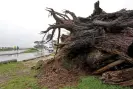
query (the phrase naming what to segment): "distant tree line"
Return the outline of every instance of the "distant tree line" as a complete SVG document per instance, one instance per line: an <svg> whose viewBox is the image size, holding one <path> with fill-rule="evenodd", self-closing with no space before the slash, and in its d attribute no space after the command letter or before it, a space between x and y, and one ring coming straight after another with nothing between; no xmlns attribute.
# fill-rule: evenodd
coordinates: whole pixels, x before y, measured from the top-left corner
<svg viewBox="0 0 133 89"><path fill-rule="evenodd" d="M5 51L14 50L18 50L20 48L17 46L13 46L15 47L0 47L0 51Z"/></svg>

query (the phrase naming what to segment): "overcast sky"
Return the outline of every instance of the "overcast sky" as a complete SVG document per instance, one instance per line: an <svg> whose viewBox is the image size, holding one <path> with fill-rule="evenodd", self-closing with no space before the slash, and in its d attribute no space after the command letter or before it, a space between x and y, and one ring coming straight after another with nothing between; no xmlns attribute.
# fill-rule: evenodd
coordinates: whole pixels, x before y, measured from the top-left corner
<svg viewBox="0 0 133 89"><path fill-rule="evenodd" d="M61 12L62 10L67 9L76 13L77 16L87 17L88 16L93 12L93 4L98 0L0 0L0 42L0 46L13 46L17 45L21 47L29 47L33 46L34 41L43 39L42 38L42 35L38 34L41 32L39 31L45 30L48 26L48 24L50 24L54 23L51 17L48 18L48 12L45 11L45 8L48 7L53 8L58 11ZM104 11L109 12L114 12L119 10L123 8L132 9L133 9L133 0L100 0L100 6Z"/></svg>

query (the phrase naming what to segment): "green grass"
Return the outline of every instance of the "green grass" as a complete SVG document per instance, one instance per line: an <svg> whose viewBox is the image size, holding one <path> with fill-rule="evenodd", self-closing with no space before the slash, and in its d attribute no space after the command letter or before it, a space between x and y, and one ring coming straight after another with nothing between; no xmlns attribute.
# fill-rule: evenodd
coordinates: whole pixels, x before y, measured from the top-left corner
<svg viewBox="0 0 133 89"><path fill-rule="evenodd" d="M35 48L30 48L25 51L23 52L26 53L30 53L37 52L39 50Z"/></svg>
<svg viewBox="0 0 133 89"><path fill-rule="evenodd" d="M39 85L38 86L37 79L33 76L37 73L36 72L35 70L31 70L28 66L24 65L24 63L20 62L16 63L14 63L2 64L0 66L0 77L7 78L7 80L1 83L0 84L0 89L42 89ZM42 88L44 89L46 88Z"/></svg>
<svg viewBox="0 0 133 89"><path fill-rule="evenodd" d="M81 79L78 85L75 87L67 86L69 87L61 88L62 89L132 89L129 87L123 87L115 85L111 85L103 84L99 79L92 76L87 77L81 78Z"/></svg>
<svg viewBox="0 0 133 89"><path fill-rule="evenodd" d="M0 65L0 74L9 74L9 75L16 72L17 71L18 71L24 68L25 67L22 63L18 62L11 62L13 63L1 64Z"/></svg>
<svg viewBox="0 0 133 89"><path fill-rule="evenodd" d="M12 79L6 83L2 84L0 89L41 89L37 84L36 79L32 78L34 77L26 76L20 76L18 77L17 77L13 79Z"/></svg>
<svg viewBox="0 0 133 89"><path fill-rule="evenodd" d="M53 54L50 54L50 56L55 56L55 53L51 53Z"/></svg>
<svg viewBox="0 0 133 89"><path fill-rule="evenodd" d="M18 62L16 63L0 64L0 79L2 75L4 77L8 77L8 78L5 82L1 83L0 84L0 89L45 89L47 88L42 88L38 85L37 80L34 76L36 73L36 71L34 70L30 70L30 69L27 65L26 67L26 63L20 62ZM68 86L60 89L132 89L129 87L123 87L114 85L110 85L104 84L97 78L92 76L87 76L89 77L82 77L80 80L78 85L76 86ZM33 65L32 63L31 65Z"/></svg>

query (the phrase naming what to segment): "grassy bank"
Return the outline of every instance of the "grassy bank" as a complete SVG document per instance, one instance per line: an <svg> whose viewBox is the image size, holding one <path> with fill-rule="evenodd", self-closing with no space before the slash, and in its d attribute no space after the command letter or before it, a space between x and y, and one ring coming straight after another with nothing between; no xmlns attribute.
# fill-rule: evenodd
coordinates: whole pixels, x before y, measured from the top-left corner
<svg viewBox="0 0 133 89"><path fill-rule="evenodd" d="M36 73L36 71L35 70L31 70L30 67L23 62L17 62L19 63L15 63L1 64L0 67L0 89L43 89L40 87L39 86L37 82L37 79L34 77Z"/></svg>
<svg viewBox="0 0 133 89"><path fill-rule="evenodd" d="M14 49L0 49L0 51L12 51Z"/></svg>
<svg viewBox="0 0 133 89"><path fill-rule="evenodd" d="M37 60L33 60L35 61L21 62L12 63L4 64L0 64L0 89L47 89L43 87L43 88L38 85L37 80L34 76L36 75L37 71L33 70L31 70L31 66L35 65L36 61L39 61ZM123 87L114 85L110 85L104 84L97 78L93 76L90 76L86 77L82 77L79 82L77 86L69 86L62 88L59 89L132 89L128 87Z"/></svg>
<svg viewBox="0 0 133 89"><path fill-rule="evenodd" d="M34 48L30 48L25 51L23 52L26 53L31 53L39 51L38 49Z"/></svg>

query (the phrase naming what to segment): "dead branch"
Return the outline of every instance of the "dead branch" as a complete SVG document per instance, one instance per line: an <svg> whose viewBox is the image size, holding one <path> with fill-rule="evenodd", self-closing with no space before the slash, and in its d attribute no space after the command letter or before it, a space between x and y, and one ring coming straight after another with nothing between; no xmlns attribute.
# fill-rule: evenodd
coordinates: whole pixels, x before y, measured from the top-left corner
<svg viewBox="0 0 133 89"><path fill-rule="evenodd" d="M75 14L75 13L72 12L68 10L65 10L64 13L66 14L70 14L72 17L74 22L79 22L79 20Z"/></svg>
<svg viewBox="0 0 133 89"><path fill-rule="evenodd" d="M58 32L57 44L59 44L60 37L61 33L61 29L59 27ZM56 51L55 56L57 53L59 48L58 45Z"/></svg>

